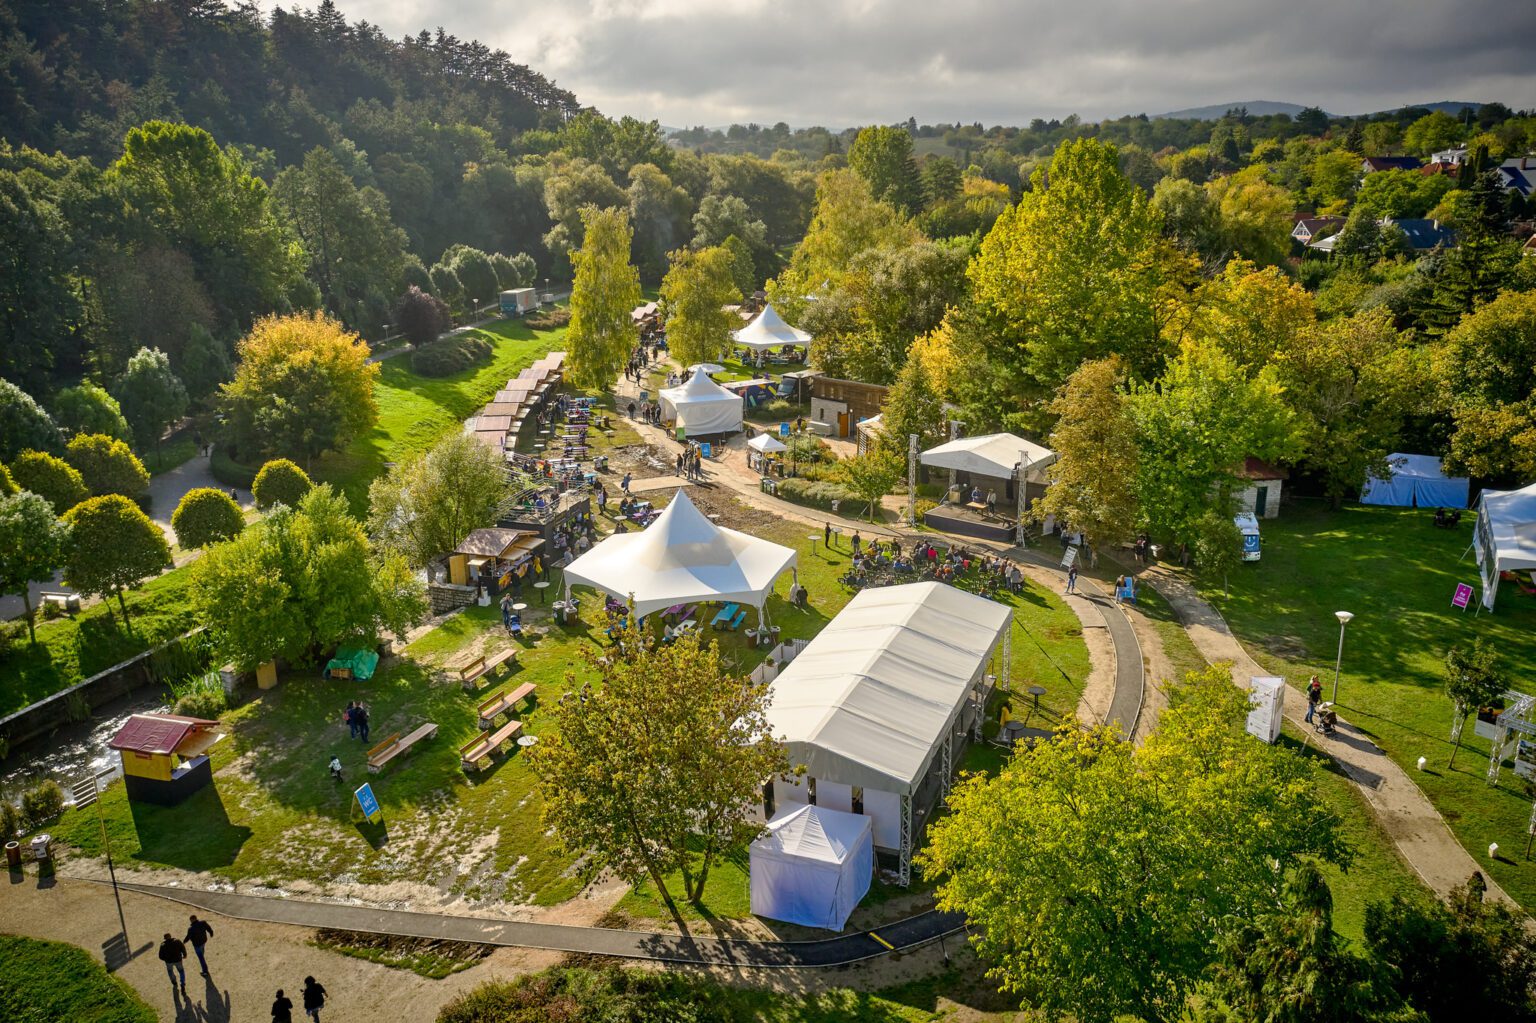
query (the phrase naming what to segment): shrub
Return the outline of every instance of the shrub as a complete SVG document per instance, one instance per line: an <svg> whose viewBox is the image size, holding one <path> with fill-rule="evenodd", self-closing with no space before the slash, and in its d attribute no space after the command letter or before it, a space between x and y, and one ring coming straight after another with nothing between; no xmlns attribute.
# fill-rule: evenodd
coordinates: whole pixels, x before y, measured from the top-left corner
<svg viewBox="0 0 1536 1023"><path fill-rule="evenodd" d="M9 472L16 486L34 493L49 501L56 513L61 514L90 496L80 472L62 459L48 453L36 451L24 451L9 465Z"/></svg>
<svg viewBox="0 0 1536 1023"><path fill-rule="evenodd" d="M570 308L558 306L527 315L523 320L532 330L552 330L567 326L571 318Z"/></svg>
<svg viewBox="0 0 1536 1023"><path fill-rule="evenodd" d="M430 377L442 377L449 376L490 360L493 353L492 345L485 338L471 334L462 334L435 342L416 349L411 354L412 370L420 375Z"/></svg>
<svg viewBox="0 0 1536 1023"><path fill-rule="evenodd" d="M777 491L779 496L792 501L814 507L831 510L834 501L851 508L865 502L845 486L835 482L789 478L779 482Z"/></svg>
<svg viewBox="0 0 1536 1023"><path fill-rule="evenodd" d="M927 512L939 506L937 502L931 499L925 498L919 498L915 507L918 522L921 523Z"/></svg>
<svg viewBox="0 0 1536 1023"><path fill-rule="evenodd" d="M404 336L413 344L423 346L430 344L451 327L450 311L444 302L425 289L412 285L400 299L395 312L396 322Z"/></svg>
<svg viewBox="0 0 1536 1023"><path fill-rule="evenodd" d="M173 713L186 716L215 719L228 708L228 703L220 675L216 670L192 677L170 686L173 702Z"/></svg>
<svg viewBox="0 0 1536 1023"><path fill-rule="evenodd" d="M11 620L0 621L0 658L4 657L14 648L27 632L25 621L19 618Z"/></svg>
<svg viewBox="0 0 1536 1023"><path fill-rule="evenodd" d="M801 463L812 463L832 460L830 448L814 434L802 433L793 435L789 440L785 457Z"/></svg>
<svg viewBox="0 0 1536 1023"><path fill-rule="evenodd" d="M19 489L13 481L9 472L3 464L0 464L0 497L9 496L15 494Z"/></svg>
<svg viewBox="0 0 1536 1023"><path fill-rule="evenodd" d="M61 451L63 447L62 435L53 419L31 396L9 381L0 378L0 459L10 459L26 450Z"/></svg>
<svg viewBox="0 0 1536 1023"><path fill-rule="evenodd" d="M52 403L55 422L68 437L83 434L102 434L126 441L131 439L131 431L118 402L104 389L89 382L85 382L77 386L63 389L56 394Z"/></svg>
<svg viewBox="0 0 1536 1023"><path fill-rule="evenodd" d="M7 799L0 798L0 842L7 842L15 839L22 827L22 815L19 809Z"/></svg>
<svg viewBox="0 0 1536 1023"><path fill-rule="evenodd" d="M255 477L252 486L253 494L257 507L264 510L276 504L284 504L290 507L296 507L305 494L312 488L313 483L304 471L289 459L274 459L265 463Z"/></svg>
<svg viewBox="0 0 1536 1023"><path fill-rule="evenodd" d="M150 477L140 460L123 441L101 434L82 434L73 438L67 446L65 459L78 470L92 497L117 494L133 499L147 491Z"/></svg>
<svg viewBox="0 0 1536 1023"><path fill-rule="evenodd" d="M50 779L42 782L25 793L22 798L21 813L25 827L29 830L35 830L62 814L65 800L64 792L57 782Z"/></svg>
<svg viewBox="0 0 1536 1023"><path fill-rule="evenodd" d="M244 519L239 507L226 492L208 487L202 487L188 491L180 501L172 516L171 523L179 544L185 549L199 548L233 538L244 528Z"/></svg>
<svg viewBox="0 0 1536 1023"><path fill-rule="evenodd" d="M260 467L237 462L226 445L215 445L210 461L210 471L214 478L225 485L243 489L252 489L254 479Z"/></svg>

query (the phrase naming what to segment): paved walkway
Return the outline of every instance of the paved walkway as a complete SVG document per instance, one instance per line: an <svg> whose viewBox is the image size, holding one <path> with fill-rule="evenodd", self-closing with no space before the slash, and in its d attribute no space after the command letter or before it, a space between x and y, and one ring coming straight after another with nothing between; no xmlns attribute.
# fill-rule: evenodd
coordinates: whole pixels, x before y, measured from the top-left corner
<svg viewBox="0 0 1536 1023"><path fill-rule="evenodd" d="M364 932L649 960L676 964L785 969L837 967L914 949L964 929L961 915L930 911L869 931L807 941L757 941L443 915L290 899L125 883L123 889L170 900L235 919L317 928L325 927Z"/></svg>
<svg viewBox="0 0 1536 1023"><path fill-rule="evenodd" d="M161 529L170 543L175 544L177 540L171 525L172 515L184 495L195 488L209 487L227 492L232 489L215 479L211 471L211 459L207 456L199 454L181 465L151 479L149 490L151 505L150 517ZM251 492L236 490L242 511L249 512L254 507ZM186 552L178 552L177 565L191 559Z"/></svg>
<svg viewBox="0 0 1536 1023"><path fill-rule="evenodd" d="M1335 737L1323 737L1304 721L1305 693L1297 685L1287 685L1284 718L1312 743L1332 757L1357 786L1373 810L1380 825L1425 884L1442 897L1482 868L1451 833L1443 818L1408 774L1365 734L1340 717ZM1251 675L1270 675L1243 648L1220 613L1199 595L1186 580L1162 564L1145 569L1141 577L1155 587L1171 605L1195 646L1210 663L1230 662L1235 683L1246 688ZM1484 873L1491 894L1508 902L1508 896Z"/></svg>

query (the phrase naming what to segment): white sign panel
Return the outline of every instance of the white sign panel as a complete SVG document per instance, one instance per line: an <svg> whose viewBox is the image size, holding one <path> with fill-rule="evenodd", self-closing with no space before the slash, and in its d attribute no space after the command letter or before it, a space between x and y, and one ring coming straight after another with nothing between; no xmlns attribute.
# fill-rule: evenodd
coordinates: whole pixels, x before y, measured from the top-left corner
<svg viewBox="0 0 1536 1023"><path fill-rule="evenodd" d="M1252 676L1250 683L1249 699L1253 708L1247 718L1245 731L1266 742L1274 743L1281 733L1284 691L1284 680L1278 677Z"/></svg>
<svg viewBox="0 0 1536 1023"><path fill-rule="evenodd" d="M1066 548L1061 564L1062 569L1068 569L1074 564L1079 548L1075 544Z"/></svg>

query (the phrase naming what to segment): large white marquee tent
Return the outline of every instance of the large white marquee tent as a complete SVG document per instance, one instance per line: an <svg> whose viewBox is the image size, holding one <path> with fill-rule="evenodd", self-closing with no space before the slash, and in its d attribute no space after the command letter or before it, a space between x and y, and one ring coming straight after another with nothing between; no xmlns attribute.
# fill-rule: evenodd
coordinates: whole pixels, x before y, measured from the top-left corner
<svg viewBox="0 0 1536 1023"><path fill-rule="evenodd" d="M1027 462L1026 473L1028 479L1035 482L1044 482L1044 469L1058 460L1056 453L1038 444L1009 433L997 433L956 439L922 452L920 459L925 466L1003 479L1013 479L1021 462Z"/></svg>
<svg viewBox="0 0 1536 1023"><path fill-rule="evenodd" d="M1363 486L1360 501L1364 504L1408 507L1467 508L1470 479L1463 477L1447 477L1443 471L1441 459L1430 455L1394 453L1388 456L1389 477L1385 479L1368 478Z"/></svg>
<svg viewBox="0 0 1536 1023"><path fill-rule="evenodd" d="M817 805L845 811L852 809L853 788L862 788L862 812L872 818L875 845L896 851L903 884L908 876L913 839L913 801L938 758L940 786L947 790L953 770L954 741L979 724L990 682L986 670L995 653L1007 671L1011 611L1007 606L935 581L862 590L771 683L768 714L769 730L785 739L791 763L806 765L806 778L814 780ZM773 790L777 805L809 802L809 785L776 779Z"/></svg>
<svg viewBox="0 0 1536 1023"><path fill-rule="evenodd" d="M768 832L749 847L751 913L759 916L839 932L869 889L875 865L870 817L815 806L790 806L767 823Z"/></svg>
<svg viewBox="0 0 1536 1023"><path fill-rule="evenodd" d="M644 531L611 535L575 560L563 570L566 593L573 584L593 587L627 603L633 597L633 612L642 617L677 604L714 600L748 604L758 609L760 621L765 603L779 575L798 564L795 550L714 524L699 511L681 488L666 509Z"/></svg>
<svg viewBox="0 0 1536 1023"><path fill-rule="evenodd" d="M1483 606L1492 611L1498 590L1501 572L1536 571L1536 483L1515 491L1497 491L1484 489L1479 496L1476 530L1473 544L1481 571Z"/></svg>
<svg viewBox="0 0 1536 1023"><path fill-rule="evenodd" d="M734 332L735 343L756 351L775 349L787 345L807 347L811 340L811 335L787 324L770 304L766 304L762 312L744 327Z"/></svg>
<svg viewBox="0 0 1536 1023"><path fill-rule="evenodd" d="M662 406L663 418L675 420L678 426L684 429L685 436L697 436L727 433L742 430L743 404L741 397L727 390L711 379L700 366L687 382L678 387L662 389L659 393Z"/></svg>

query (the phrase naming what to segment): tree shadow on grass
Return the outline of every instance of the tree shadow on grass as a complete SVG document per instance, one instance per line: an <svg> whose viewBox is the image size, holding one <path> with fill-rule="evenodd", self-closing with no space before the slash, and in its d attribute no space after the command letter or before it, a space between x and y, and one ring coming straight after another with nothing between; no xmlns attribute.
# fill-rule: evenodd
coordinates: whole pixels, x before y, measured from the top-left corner
<svg viewBox="0 0 1536 1023"><path fill-rule="evenodd" d="M206 786L178 805L166 807L134 801L129 803L140 848L135 858L191 871L207 871L233 864L241 849L252 833L250 828L231 823L221 796L215 784Z"/></svg>

